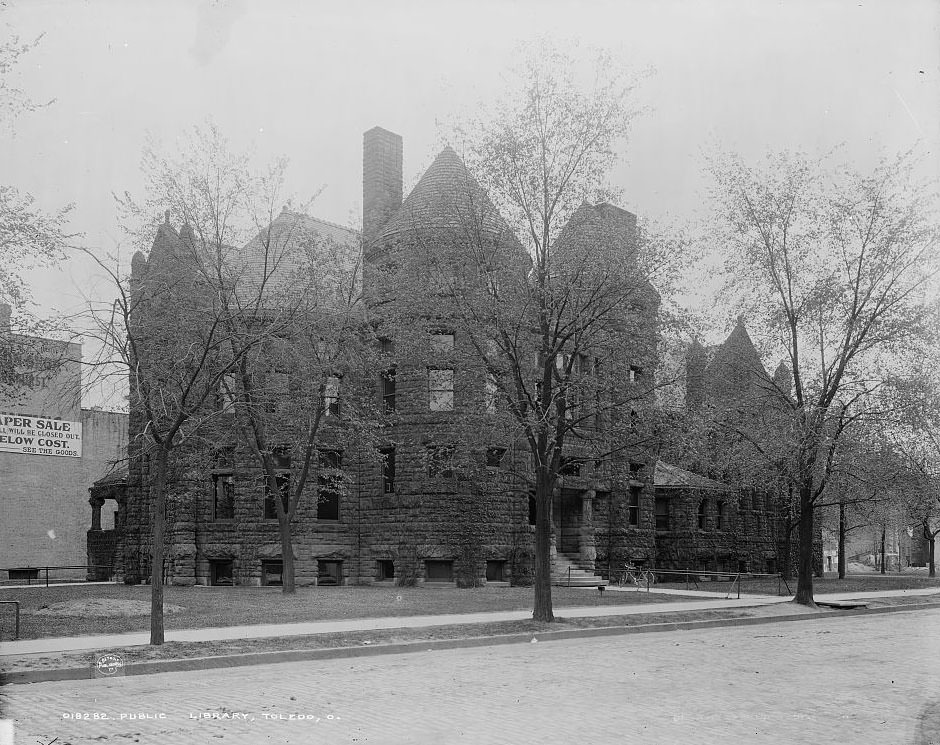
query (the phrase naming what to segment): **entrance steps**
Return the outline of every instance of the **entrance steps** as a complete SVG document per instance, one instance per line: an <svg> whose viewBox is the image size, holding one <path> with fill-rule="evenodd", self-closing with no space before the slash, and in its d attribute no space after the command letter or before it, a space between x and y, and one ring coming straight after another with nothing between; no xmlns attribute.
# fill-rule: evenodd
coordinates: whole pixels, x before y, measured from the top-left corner
<svg viewBox="0 0 940 745"><path fill-rule="evenodd" d="M558 552L554 561L552 569L552 584L558 586L585 587L593 587L606 586L609 582L596 575L591 568L582 568L580 559L577 555L565 554Z"/></svg>

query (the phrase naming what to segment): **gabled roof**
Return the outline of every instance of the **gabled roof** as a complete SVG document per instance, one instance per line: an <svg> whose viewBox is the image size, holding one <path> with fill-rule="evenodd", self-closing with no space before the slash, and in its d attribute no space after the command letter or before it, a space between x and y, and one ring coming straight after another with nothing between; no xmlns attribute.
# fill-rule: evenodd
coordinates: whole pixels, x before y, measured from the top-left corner
<svg viewBox="0 0 940 745"><path fill-rule="evenodd" d="M238 281L243 292L256 293L261 280L266 281L265 296L276 298L283 292L296 290L300 285L310 291L318 288L328 292L317 300L319 304L329 304L328 285L346 286L360 262L361 248L358 231L284 208L267 229L261 231L243 247L229 250L225 259L229 268L238 274ZM355 276L357 286L362 277Z"/></svg>
<svg viewBox="0 0 940 745"><path fill-rule="evenodd" d="M471 225L479 225L486 231L497 233L508 230L507 225L481 187L470 174L463 162L454 150L448 146L435 159L397 211L381 231L381 238L389 238L401 234L413 232L416 227L433 229L437 228L464 229Z"/></svg>
<svg viewBox="0 0 940 745"><path fill-rule="evenodd" d="M743 318L739 317L733 330L722 344L718 346L708 364L707 372L725 376L721 368L738 370L765 378L769 377L757 351L744 325Z"/></svg>
<svg viewBox="0 0 940 745"><path fill-rule="evenodd" d="M658 459L655 465L653 479L654 487L671 488L690 488L727 491L730 487L722 483L683 469Z"/></svg>

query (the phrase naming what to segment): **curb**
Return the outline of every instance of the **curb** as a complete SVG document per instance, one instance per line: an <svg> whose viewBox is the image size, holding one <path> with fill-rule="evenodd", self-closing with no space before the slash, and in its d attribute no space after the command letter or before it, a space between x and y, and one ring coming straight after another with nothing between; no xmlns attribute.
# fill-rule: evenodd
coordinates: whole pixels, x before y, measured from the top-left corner
<svg viewBox="0 0 940 745"><path fill-rule="evenodd" d="M632 626L615 626L462 638L404 642L371 646L342 647L262 652L195 658L141 662L125 665L124 676L205 670L293 662L352 658L526 643L646 633L757 625L808 620L825 620L852 616L940 609L940 603L926 603L845 610L835 613L813 613L689 621L670 621ZM96 677L92 664L82 667L2 673L0 679L1 684L19 684L92 679Z"/></svg>

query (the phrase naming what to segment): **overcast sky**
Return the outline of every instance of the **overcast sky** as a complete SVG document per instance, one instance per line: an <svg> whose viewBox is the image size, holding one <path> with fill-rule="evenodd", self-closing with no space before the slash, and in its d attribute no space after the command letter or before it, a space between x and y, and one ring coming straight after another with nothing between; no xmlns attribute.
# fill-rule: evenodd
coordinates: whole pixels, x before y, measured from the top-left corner
<svg viewBox="0 0 940 745"><path fill-rule="evenodd" d="M651 110L637 122L611 181L625 192L626 209L661 220L690 220L703 196L702 155L718 145L754 159L766 148L797 147L814 154L842 144L847 159L864 168L881 156L922 143L924 174L940 174L940 1L731 1L565 2L561 0L344 2L218 0L142 2L123 0L7 0L10 9L0 15L0 33L43 38L18 68L13 80L37 101L55 99L52 105L18 119L14 131L0 131L0 180L33 194L46 210L75 202L71 228L84 234L86 243L111 252L124 240L115 223L112 192L141 192L140 157L147 133L166 141L211 116L239 149L255 143L260 163L282 154L290 156L290 186L300 197L324 188L312 210L319 218L356 225L361 207L361 135L376 124L403 135L406 191L442 146L440 123L473 113L477 102L494 98L518 43L540 35L610 48L626 64L655 71L642 85L639 102ZM40 310L72 308L81 299L77 286L94 288L86 265L76 261L35 280Z"/></svg>

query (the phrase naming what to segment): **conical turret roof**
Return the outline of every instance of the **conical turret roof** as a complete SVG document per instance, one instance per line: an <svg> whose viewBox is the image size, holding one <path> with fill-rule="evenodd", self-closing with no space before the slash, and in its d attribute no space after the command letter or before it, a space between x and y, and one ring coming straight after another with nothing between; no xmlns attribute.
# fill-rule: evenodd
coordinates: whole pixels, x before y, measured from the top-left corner
<svg viewBox="0 0 940 745"><path fill-rule="evenodd" d="M470 174L462 160L449 145L441 151L402 204L400 208L382 230L381 237L388 238L413 232L416 228L425 229L466 229L469 225L480 226L484 231L496 233L508 230L507 225L481 187Z"/></svg>

